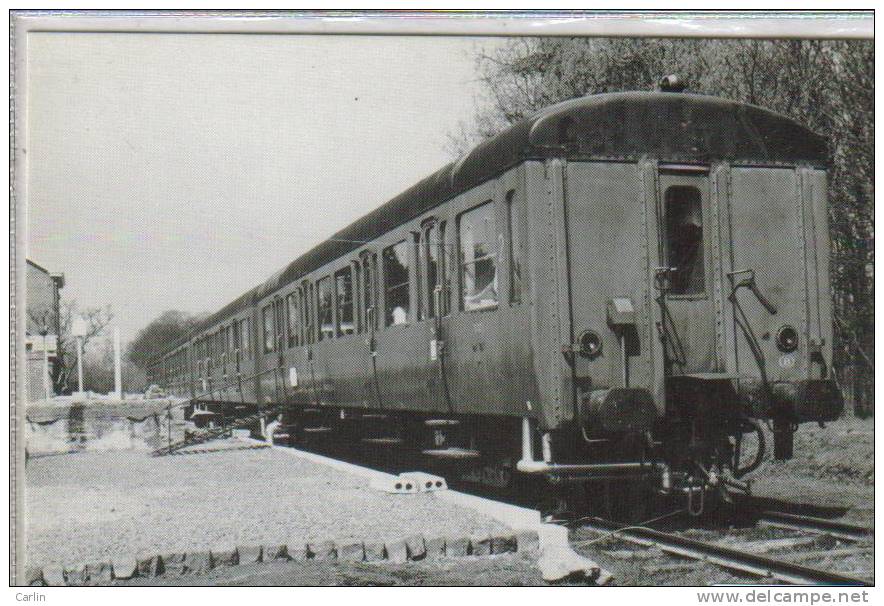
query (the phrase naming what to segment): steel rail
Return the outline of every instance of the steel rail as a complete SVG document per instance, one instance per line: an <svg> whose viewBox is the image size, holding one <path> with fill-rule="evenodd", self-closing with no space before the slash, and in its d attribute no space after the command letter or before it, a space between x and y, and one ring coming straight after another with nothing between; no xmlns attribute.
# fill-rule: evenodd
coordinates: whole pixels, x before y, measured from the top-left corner
<svg viewBox="0 0 884 606"><path fill-rule="evenodd" d="M710 562L726 568L764 577L776 579L789 584L806 585L870 586L870 581L825 570L815 569L791 562L778 560L684 537L643 527L632 527L601 519L593 518L581 527L603 534L611 534L628 541L647 546L655 546L665 552L692 559Z"/></svg>
<svg viewBox="0 0 884 606"><path fill-rule="evenodd" d="M774 511L762 511L759 515L759 521L774 526L798 530L803 530L826 534L836 538L851 541L860 541L870 537L875 533L872 529L821 518L786 513Z"/></svg>

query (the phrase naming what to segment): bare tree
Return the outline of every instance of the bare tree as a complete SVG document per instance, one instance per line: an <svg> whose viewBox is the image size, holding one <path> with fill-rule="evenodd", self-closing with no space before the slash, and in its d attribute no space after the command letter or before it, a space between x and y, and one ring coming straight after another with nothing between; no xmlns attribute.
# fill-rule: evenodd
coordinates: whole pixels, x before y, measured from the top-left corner
<svg viewBox="0 0 884 606"><path fill-rule="evenodd" d="M110 306L102 308L98 307L88 307L80 310L75 300L62 302L60 313L58 341L57 346L57 359L53 381L56 392L62 393L71 389L71 381L76 372L76 337L72 336L72 325L75 318L80 317L85 321L87 328L86 334L82 339L82 349L85 355L87 345L97 337L101 336L114 317Z"/></svg>

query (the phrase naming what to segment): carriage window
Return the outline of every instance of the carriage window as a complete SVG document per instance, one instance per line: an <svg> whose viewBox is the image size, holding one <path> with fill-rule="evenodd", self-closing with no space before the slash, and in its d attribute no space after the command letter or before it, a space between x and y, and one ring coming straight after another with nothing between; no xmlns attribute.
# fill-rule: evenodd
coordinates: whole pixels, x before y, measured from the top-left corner
<svg viewBox="0 0 884 606"><path fill-rule="evenodd" d="M525 219L522 213L524 206L517 201L515 195L515 190L510 190L506 195L507 205L509 240L510 286L510 303L520 303L522 296L522 279L523 274L522 263L523 252L522 248L523 236L522 231L525 225Z"/></svg>
<svg viewBox="0 0 884 606"><path fill-rule="evenodd" d="M240 339L241 339L240 327L241 321L234 320L230 328L233 342L233 359L235 363L235 368L237 372L240 370L240 362L242 358L241 343Z"/></svg>
<svg viewBox="0 0 884 606"><path fill-rule="evenodd" d="M431 318L436 317L436 304L435 291L440 275L440 249L438 237L438 226L435 222L423 229L423 253L426 270L426 295L428 315Z"/></svg>
<svg viewBox="0 0 884 606"><path fill-rule="evenodd" d="M363 320L362 324L363 330L369 331L368 316L368 310L374 307L374 327L377 328L377 321L376 296L377 292L376 275L376 254L364 253L361 257L361 262L363 270L363 304L361 312L363 315Z"/></svg>
<svg viewBox="0 0 884 606"><path fill-rule="evenodd" d="M335 273L335 286L337 310L337 325L336 327L338 336L350 335L354 333L354 308L352 275L349 267Z"/></svg>
<svg viewBox="0 0 884 606"><path fill-rule="evenodd" d="M441 314L443 317L448 315L450 311L450 296L452 291L451 284L451 274L452 268L456 267L454 257L454 248L453 244L449 244L447 239L446 222L442 221L439 225L438 233L439 237L439 249L440 253L439 264L440 282L443 288L442 295L442 307Z"/></svg>
<svg viewBox="0 0 884 606"><path fill-rule="evenodd" d="M274 351L273 309L272 305L268 305L262 310L263 324L264 353L268 353Z"/></svg>
<svg viewBox="0 0 884 606"><path fill-rule="evenodd" d="M317 304L319 327L319 340L330 339L334 337L333 310L333 298L331 276L326 276L317 281Z"/></svg>
<svg viewBox="0 0 884 606"><path fill-rule="evenodd" d="M407 323L410 308L408 242L404 240L383 250L382 257L384 279L385 307L385 326Z"/></svg>
<svg viewBox="0 0 884 606"><path fill-rule="evenodd" d="M312 326L309 314L309 300L307 297L307 283L305 282L298 290L298 298L300 305L301 321L301 344L305 346L308 342L312 344Z"/></svg>
<svg viewBox="0 0 884 606"><path fill-rule="evenodd" d="M467 311L481 310L495 307L498 303L497 254L497 244L494 220L494 207L491 201L462 214L459 219L460 264L462 293L462 308Z"/></svg>
<svg viewBox="0 0 884 606"><path fill-rule="evenodd" d="M697 188L689 186L672 186L667 189L665 195L666 252L667 256L666 265L672 269L670 287L670 294L699 294L705 290L705 270L703 244L703 225L701 195Z"/></svg>
<svg viewBox="0 0 884 606"><path fill-rule="evenodd" d="M356 333L363 331L362 310L360 309L361 299L360 295L362 286L362 267L359 261L352 261L353 281L353 291L354 313L354 329Z"/></svg>
<svg viewBox="0 0 884 606"><path fill-rule="evenodd" d="M305 281L302 287L304 292L305 328L308 344L314 344L316 337L315 310L313 306L314 294L315 289L313 283Z"/></svg>
<svg viewBox="0 0 884 606"><path fill-rule="evenodd" d="M415 305L417 320L423 320L426 316L424 309L423 302L424 293L423 292L424 285L423 274L424 268L421 262L421 250L422 234L419 232L413 234L413 244L415 253L414 257L415 261L415 270L416 296Z"/></svg>
<svg viewBox="0 0 884 606"><path fill-rule="evenodd" d="M241 320L240 328L241 332L241 340L242 348L246 355L250 358L250 342L249 323L249 319Z"/></svg>
<svg viewBox="0 0 884 606"><path fill-rule="evenodd" d="M278 298L274 300L275 317L276 341L278 350L281 351L286 347L285 336L286 324L284 319L285 311L283 299Z"/></svg>
<svg viewBox="0 0 884 606"><path fill-rule="evenodd" d="M299 312L295 291L286 295L287 341L288 347L293 347L300 344L298 332Z"/></svg>

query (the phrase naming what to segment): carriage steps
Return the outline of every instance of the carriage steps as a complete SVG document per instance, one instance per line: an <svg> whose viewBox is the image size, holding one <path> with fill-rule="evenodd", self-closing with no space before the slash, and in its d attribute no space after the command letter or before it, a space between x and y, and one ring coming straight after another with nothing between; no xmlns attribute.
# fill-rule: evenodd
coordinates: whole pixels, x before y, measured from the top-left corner
<svg viewBox="0 0 884 606"><path fill-rule="evenodd" d="M448 427L460 425L460 421L455 419L428 419L424 421L425 425L429 427Z"/></svg>
<svg viewBox="0 0 884 606"><path fill-rule="evenodd" d="M433 449L428 449L421 451L424 455L441 459L452 460L458 460L477 459L481 457L481 453L479 451L472 449L456 447L449 447L451 448Z"/></svg>
<svg viewBox="0 0 884 606"><path fill-rule="evenodd" d="M366 444L382 446L398 446L403 444L404 442L401 438L393 437L377 437L373 438L362 438L361 442Z"/></svg>

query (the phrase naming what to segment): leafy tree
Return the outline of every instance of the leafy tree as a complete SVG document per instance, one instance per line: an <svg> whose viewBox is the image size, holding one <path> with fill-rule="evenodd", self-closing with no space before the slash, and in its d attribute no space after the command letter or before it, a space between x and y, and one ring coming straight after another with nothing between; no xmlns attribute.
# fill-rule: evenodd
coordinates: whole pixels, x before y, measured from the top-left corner
<svg viewBox="0 0 884 606"><path fill-rule="evenodd" d="M184 338L205 315L194 316L182 311L172 310L163 313L139 332L128 348L128 357L135 366L144 370L171 346L178 341Z"/></svg>
<svg viewBox="0 0 884 606"><path fill-rule="evenodd" d="M472 125L461 125L460 131L450 137L449 148L457 154L549 104L584 95L617 91L654 89L661 76L675 72L688 83L690 92L712 94L763 106L797 119L825 137L829 144L830 235L832 243L831 273L835 319L835 373L858 414L871 412L873 399L874 341L874 233L873 229L874 159L874 44L869 41L647 39L557 38L516 38L489 50L478 48L475 61L485 91Z"/></svg>

